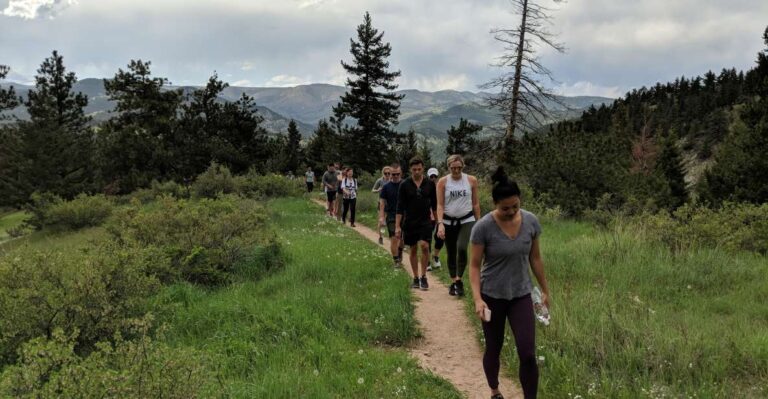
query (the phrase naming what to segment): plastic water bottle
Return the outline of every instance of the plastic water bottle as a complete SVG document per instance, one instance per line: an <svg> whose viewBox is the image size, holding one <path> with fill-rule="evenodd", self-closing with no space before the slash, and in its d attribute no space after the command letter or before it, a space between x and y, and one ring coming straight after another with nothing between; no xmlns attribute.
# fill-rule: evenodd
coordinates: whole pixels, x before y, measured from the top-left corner
<svg viewBox="0 0 768 399"><path fill-rule="evenodd" d="M550 323L550 315L548 309L542 300L542 296L541 292L538 287L534 286L532 294L532 297L536 319L541 323L547 327Z"/></svg>

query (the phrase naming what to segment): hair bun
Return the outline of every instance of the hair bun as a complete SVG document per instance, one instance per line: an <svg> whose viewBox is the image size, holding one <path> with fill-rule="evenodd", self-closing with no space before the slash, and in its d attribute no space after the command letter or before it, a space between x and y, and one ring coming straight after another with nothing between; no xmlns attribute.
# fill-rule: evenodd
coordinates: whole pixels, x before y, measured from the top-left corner
<svg viewBox="0 0 768 399"><path fill-rule="evenodd" d="M503 166L499 166L496 171L492 174L491 179L492 183L495 185L502 183L506 183L510 180L509 179L505 171L504 170Z"/></svg>

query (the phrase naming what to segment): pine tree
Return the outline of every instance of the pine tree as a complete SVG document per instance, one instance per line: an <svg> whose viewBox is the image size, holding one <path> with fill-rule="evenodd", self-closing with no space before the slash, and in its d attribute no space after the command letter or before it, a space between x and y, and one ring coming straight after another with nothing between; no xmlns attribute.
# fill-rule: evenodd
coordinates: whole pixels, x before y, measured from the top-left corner
<svg viewBox="0 0 768 399"><path fill-rule="evenodd" d="M286 163L286 169L296 175L297 175L300 166L303 161L303 152L300 145L301 135L294 120L292 118L289 123L287 137L287 144L285 149Z"/></svg>
<svg viewBox="0 0 768 399"><path fill-rule="evenodd" d="M657 168L669 187L668 194L668 198L660 198L658 202L659 206L672 210L676 209L684 204L688 201L689 196L685 179L685 170L680 152L677 142L677 135L673 132L662 140L661 147L656 163Z"/></svg>
<svg viewBox="0 0 768 399"><path fill-rule="evenodd" d="M422 137L419 144L418 149L418 155L423 161L426 168L434 167L437 165L433 164L431 149L429 148L429 144L426 137Z"/></svg>
<svg viewBox="0 0 768 399"><path fill-rule="evenodd" d="M401 166L402 170L407 172L409 169L408 164L411 159L419 154L418 141L414 129L410 128L403 138L404 139L398 141L396 156Z"/></svg>
<svg viewBox="0 0 768 399"><path fill-rule="evenodd" d="M316 171L322 171L326 169L326 165L331 162L335 162L340 160L340 139L338 135L331 125L325 120L320 120L315 130L306 147L306 155L308 166L310 166Z"/></svg>
<svg viewBox="0 0 768 399"><path fill-rule="evenodd" d="M19 105L19 103L14 89L12 85L10 88L6 89L0 88L0 120L4 119L3 118L2 111L13 109ZM5 79L10 69L4 65L0 65L0 80Z"/></svg>
<svg viewBox="0 0 768 399"><path fill-rule="evenodd" d="M113 79L104 79L104 85L110 100L117 102L114 110L117 114L104 125L100 137L100 160L103 179L106 184L108 192L127 193L141 187L145 187L154 179L162 180L177 175L173 158L172 142L178 122L177 114L182 100L182 90L165 90L169 83L166 78L152 77L150 67L151 63L133 59L128 66L128 70L119 69Z"/></svg>
<svg viewBox="0 0 768 399"><path fill-rule="evenodd" d="M391 45L382 41L383 33L372 27L370 14L366 12L363 23L357 27L357 41L350 39L350 51L353 57L352 63L348 64L342 61L342 66L350 76L346 83L348 90L341 98L340 102L333 108L335 124L342 126L342 133L345 142L349 143L356 150L344 152L344 163L372 173L380 169L387 159L398 135L391 127L398 121L400 102L404 96L393 93L397 86L393 81L400 75L400 71L390 72L388 58L391 52ZM356 122L353 126L343 122L350 117ZM381 87L385 92L376 91Z"/></svg>
<svg viewBox="0 0 768 399"><path fill-rule="evenodd" d="M473 150L477 144L477 137L479 133L483 128L482 126L470 123L469 121L461 117L457 128L453 124L447 132L448 140L446 148L446 155L449 156L455 154L465 156Z"/></svg>
<svg viewBox="0 0 768 399"><path fill-rule="evenodd" d="M84 109L88 103L87 95L72 92L77 79L73 72L67 73L62 56L54 50L51 56L43 61L37 72L35 88L30 90L24 103L30 118L29 121L20 122L18 126L21 143L19 153L26 166L21 174L26 182L25 186L30 189L43 192L50 192L66 198L71 198L82 192L88 192L94 190L93 144L91 132L87 125L91 119L85 115Z"/></svg>

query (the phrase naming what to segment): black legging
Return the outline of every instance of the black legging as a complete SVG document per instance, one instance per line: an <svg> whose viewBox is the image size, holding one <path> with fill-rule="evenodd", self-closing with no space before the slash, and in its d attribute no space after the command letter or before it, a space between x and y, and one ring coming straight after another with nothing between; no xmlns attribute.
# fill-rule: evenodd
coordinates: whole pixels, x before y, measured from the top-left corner
<svg viewBox="0 0 768 399"><path fill-rule="evenodd" d="M447 248L448 267L451 279L457 277L462 278L468 262L468 253L467 251L470 233L475 222L453 225L445 225L445 244Z"/></svg>
<svg viewBox="0 0 768 399"><path fill-rule="evenodd" d="M351 199L345 198L343 200L343 206L342 221L346 223L347 214L351 207L350 223L353 224L355 223L356 205L356 198Z"/></svg>
<svg viewBox="0 0 768 399"><path fill-rule="evenodd" d="M504 341L505 321L508 320L514 336L518 357L520 362L519 369L519 379L526 399L535 399L537 394L538 379L539 375L535 354L535 327L533 306L530 294L510 300L492 298L483 293L482 298L491 310L491 322L482 322L486 348L483 358L483 366L489 387L497 390L499 383L498 377L500 366L500 355Z"/></svg>
<svg viewBox="0 0 768 399"><path fill-rule="evenodd" d="M437 225L438 227L437 223L434 228L434 233L433 237L435 242L434 247L436 250L440 250L443 248L444 244L444 240L439 238L437 234Z"/></svg>

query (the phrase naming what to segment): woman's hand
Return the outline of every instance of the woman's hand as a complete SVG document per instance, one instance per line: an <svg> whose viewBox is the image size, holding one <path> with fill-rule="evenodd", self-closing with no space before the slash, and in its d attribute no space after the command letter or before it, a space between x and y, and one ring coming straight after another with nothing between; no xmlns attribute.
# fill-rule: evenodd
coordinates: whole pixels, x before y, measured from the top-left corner
<svg viewBox="0 0 768 399"><path fill-rule="evenodd" d="M541 293L542 299L542 303L548 308L546 309L550 309L550 296L548 292L543 292Z"/></svg>
<svg viewBox="0 0 768 399"><path fill-rule="evenodd" d="M475 312L478 317L483 321L485 309L488 308L487 304L482 300L476 300L475 303Z"/></svg>
<svg viewBox="0 0 768 399"><path fill-rule="evenodd" d="M443 240L445 239L445 227L443 223L439 223L437 229L437 237Z"/></svg>

